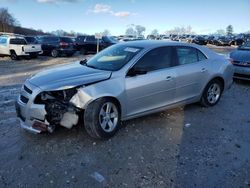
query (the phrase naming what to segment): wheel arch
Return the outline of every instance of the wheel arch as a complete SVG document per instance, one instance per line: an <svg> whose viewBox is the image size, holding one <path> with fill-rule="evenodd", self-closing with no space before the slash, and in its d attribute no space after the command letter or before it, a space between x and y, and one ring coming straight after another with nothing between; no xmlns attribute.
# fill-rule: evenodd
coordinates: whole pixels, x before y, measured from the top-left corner
<svg viewBox="0 0 250 188"><path fill-rule="evenodd" d="M200 98L204 92L205 89L210 82L214 80L218 80L222 85L222 93L223 91L225 86L225 82L223 77L219 75L218 75L214 77L209 80L208 81L204 86L203 85L202 91L200 95Z"/></svg>
<svg viewBox="0 0 250 188"><path fill-rule="evenodd" d="M122 116L122 110L120 101L115 97L113 96L101 96L103 97L99 97L93 100L91 103L99 99L103 99L103 98L112 100L117 106L120 113Z"/></svg>

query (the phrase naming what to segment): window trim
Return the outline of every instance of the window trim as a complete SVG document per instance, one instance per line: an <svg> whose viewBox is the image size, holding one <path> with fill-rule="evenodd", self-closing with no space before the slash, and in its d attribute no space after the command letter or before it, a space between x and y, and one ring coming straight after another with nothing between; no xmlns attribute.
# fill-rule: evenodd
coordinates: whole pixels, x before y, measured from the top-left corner
<svg viewBox="0 0 250 188"><path fill-rule="evenodd" d="M126 74L127 76L127 73L128 73L130 69L134 68L139 62L142 58L152 51L160 48L170 48L171 50L171 65L168 67L157 69L149 71L146 72L150 73L156 71L158 71L171 68L175 66L175 60L174 62L175 56L175 51L174 53L175 49L174 51L173 46L158 46L160 47L156 47L148 50L144 53L141 56L141 57L136 60L136 61L128 70Z"/></svg>

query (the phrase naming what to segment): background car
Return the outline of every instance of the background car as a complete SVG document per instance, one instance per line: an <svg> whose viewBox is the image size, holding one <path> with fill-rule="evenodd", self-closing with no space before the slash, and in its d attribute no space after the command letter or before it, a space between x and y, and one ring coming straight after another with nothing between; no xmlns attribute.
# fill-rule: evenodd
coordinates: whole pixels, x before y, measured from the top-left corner
<svg viewBox="0 0 250 188"><path fill-rule="evenodd" d="M78 36L76 39L76 44L77 50L78 50L82 53L80 54L95 53L97 52L97 40L94 35L87 35L85 36ZM117 43L118 43L118 41L112 37L108 36L103 36L102 39L99 40L99 49L100 51L108 47Z"/></svg>
<svg viewBox="0 0 250 188"><path fill-rule="evenodd" d="M212 35L210 35L205 38L207 42L207 44L213 44L213 39L216 37Z"/></svg>
<svg viewBox="0 0 250 188"><path fill-rule="evenodd" d="M230 53L230 58L232 58L234 67L235 67L234 74L234 78L248 80L250 80L250 40L243 45L239 47L234 51Z"/></svg>
<svg viewBox="0 0 250 188"><path fill-rule="evenodd" d="M9 57L13 60L18 60L20 56L21 57L32 58L36 58L41 51L41 45L37 44L28 44L25 38L21 36L17 35L1 35L0 38L0 56L11 56Z"/></svg>
<svg viewBox="0 0 250 188"><path fill-rule="evenodd" d="M212 39L212 44L216 45L217 46L230 46L231 44L230 43L230 39L224 36L216 36L218 37L214 37L213 41Z"/></svg>
<svg viewBox="0 0 250 188"><path fill-rule="evenodd" d="M71 56L76 52L76 50L74 46L74 42L70 37L66 37L48 36L40 36L36 38L41 45L43 52L44 55L50 55L53 57L57 57L62 55Z"/></svg>
<svg viewBox="0 0 250 188"><path fill-rule="evenodd" d="M207 43L207 42L204 37L198 36L194 37L191 41L191 43L193 43L201 45L206 45Z"/></svg>

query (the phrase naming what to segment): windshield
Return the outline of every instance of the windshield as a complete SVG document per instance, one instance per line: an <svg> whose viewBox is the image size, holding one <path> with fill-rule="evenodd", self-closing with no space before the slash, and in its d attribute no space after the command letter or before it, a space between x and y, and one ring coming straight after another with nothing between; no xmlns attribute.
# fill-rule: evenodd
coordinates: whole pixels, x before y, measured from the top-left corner
<svg viewBox="0 0 250 188"><path fill-rule="evenodd" d="M91 58L86 64L86 66L92 67L92 68L104 70L115 71L120 69L127 63L137 54L141 51L142 48L138 47L132 47L124 45L114 45L102 51L96 55Z"/></svg>
<svg viewBox="0 0 250 188"><path fill-rule="evenodd" d="M250 50L250 41L247 42L243 45L239 47L240 49L249 50Z"/></svg>

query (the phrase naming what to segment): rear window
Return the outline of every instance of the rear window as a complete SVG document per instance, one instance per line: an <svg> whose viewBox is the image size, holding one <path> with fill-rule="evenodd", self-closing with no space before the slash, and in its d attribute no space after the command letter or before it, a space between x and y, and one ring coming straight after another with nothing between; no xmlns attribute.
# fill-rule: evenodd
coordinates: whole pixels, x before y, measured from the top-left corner
<svg viewBox="0 0 250 188"><path fill-rule="evenodd" d="M36 43L38 41L34 38L36 37L25 37L26 41L29 43Z"/></svg>
<svg viewBox="0 0 250 188"><path fill-rule="evenodd" d="M39 39L43 42L59 42L59 37L42 37Z"/></svg>
<svg viewBox="0 0 250 188"><path fill-rule="evenodd" d="M61 38L61 42L69 43L73 43L73 40L71 38L65 37L61 37L60 40Z"/></svg>
<svg viewBox="0 0 250 188"><path fill-rule="evenodd" d="M26 39L18 38L12 38L14 39L10 39L10 44L24 45L28 43L24 40Z"/></svg>

